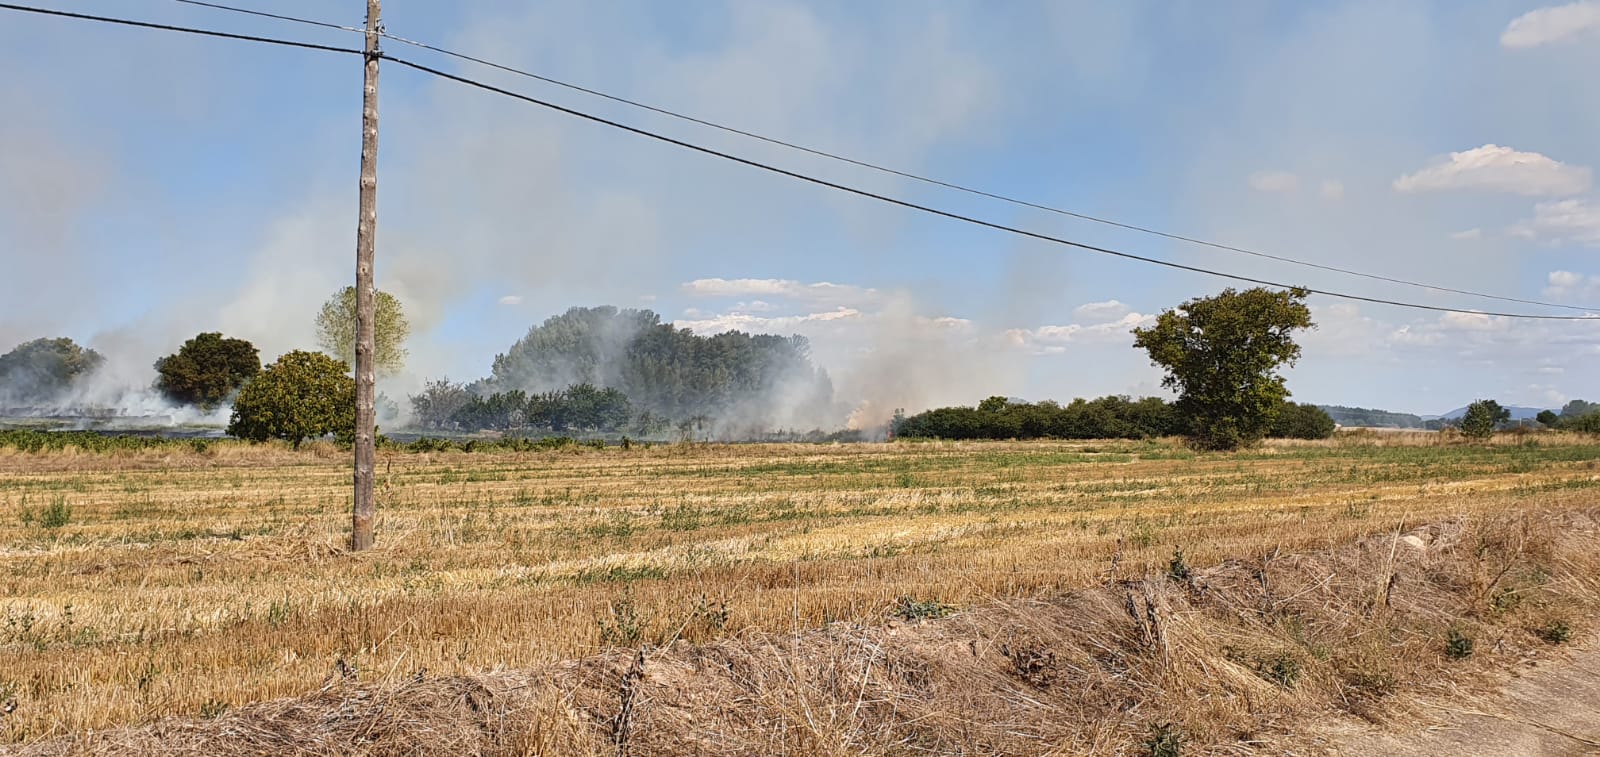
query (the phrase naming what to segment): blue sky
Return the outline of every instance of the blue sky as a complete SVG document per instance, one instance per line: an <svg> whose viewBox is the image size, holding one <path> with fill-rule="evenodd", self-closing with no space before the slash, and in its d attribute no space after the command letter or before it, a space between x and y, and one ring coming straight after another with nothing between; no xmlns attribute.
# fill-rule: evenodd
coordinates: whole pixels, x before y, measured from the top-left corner
<svg viewBox="0 0 1600 757"><path fill-rule="evenodd" d="M1463 288L1600 307L1600 202L1591 168L1600 164L1600 2L1310 2L446 3L388 0L388 31L803 144L1086 213L1336 265ZM385 64L381 87L379 284L405 301L415 322L410 369L388 389L398 394L430 377L474 378L532 325L575 304L641 306L703 333L731 327L808 335L846 400L869 414L1008 394L1035 398L1157 392L1160 376L1132 346L1126 330L1159 310L1228 285L1222 280L1115 260L924 216L730 165ZM68 335L103 350L129 382L147 381L150 362L199 330L220 330L257 341L266 357L309 344L315 307L352 275L361 65L355 58L6 13L0 26L6 120L0 123L0 348L40 335ZM1600 326L1430 314L1315 298L1318 324L1289 383L1297 399L1438 413L1480 396L1539 406L1600 394ZM1471 308L1493 305L1179 244L925 186L714 132L389 43L389 52L743 155L987 219L1167 259L1329 289ZM359 37L165 2L39 0L49 6L354 46ZM363 2L237 0L251 7L359 26Z"/></svg>

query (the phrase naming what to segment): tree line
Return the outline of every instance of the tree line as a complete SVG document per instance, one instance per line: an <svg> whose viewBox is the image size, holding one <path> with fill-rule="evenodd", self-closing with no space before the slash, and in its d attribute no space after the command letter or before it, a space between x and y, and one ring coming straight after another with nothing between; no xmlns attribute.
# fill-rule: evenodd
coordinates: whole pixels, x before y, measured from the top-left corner
<svg viewBox="0 0 1600 757"><path fill-rule="evenodd" d="M904 438L934 438L954 440L989 439L1137 439L1189 435L1194 431L1191 421L1176 404L1157 397L1134 399L1124 396L1108 396L1095 399L1076 399L1064 405L1050 400L1033 403L996 396L984 400L974 407L957 406L933 409L909 416L897 416L892 427L894 436ZM1266 436L1282 438L1320 439L1330 437L1337 426L1328 414L1314 405L1284 402L1273 415Z"/></svg>
<svg viewBox="0 0 1600 757"><path fill-rule="evenodd" d="M725 434L754 439L798 418L823 418L836 410L827 373L812 364L806 339L732 331L706 337L673 327L648 309L574 308L544 321L494 360L490 376L465 385L437 379L409 399L415 425L427 429L505 432L660 432L675 424L685 433L720 424ZM1161 313L1152 325L1132 330L1133 340L1164 373L1163 385L1177 393L1176 401L1119 397L1031 403L993 396L974 407L947 407L895 418L892 429L897 436L960 439L1001 438L1133 438L1182 435L1197 449L1226 450L1249 446L1268 436L1324 439L1336 428L1333 416L1316 406L1293 403L1280 370L1300 357L1294 333L1312 327L1305 291L1255 288L1193 299ZM354 383L348 369L354 330L353 290L346 288L331 298L315 318L320 344L328 354L295 350L264 367L253 344L214 332L201 333L156 362L155 388L172 402L207 409L233 404L228 433L247 439L282 438L294 443L329 434L346 439L354 434ZM0 356L0 404L47 401L78 386L105 361L99 354L63 338L31 340ZM379 294L377 363L381 373L396 373L405 357L406 320L397 299ZM1600 434L1600 406L1576 399L1558 414L1547 410L1537 420L1548 427ZM1493 401L1479 400L1453 426L1472 436L1487 436L1508 423L1510 413ZM1382 411L1336 408L1371 419Z"/></svg>
<svg viewBox="0 0 1600 757"><path fill-rule="evenodd" d="M1330 405L1321 405L1320 407L1332 417L1335 422L1343 426L1349 426L1379 428L1423 428L1425 422L1421 417L1415 414L1393 412L1376 409Z"/></svg>
<svg viewBox="0 0 1600 757"><path fill-rule="evenodd" d="M650 423L650 417L635 418L629 398L620 391L587 383L574 384L562 389L530 394L520 389L486 395L476 394L463 385L440 380L427 383L423 391L410 397L413 427L430 430L492 430L504 432L522 432L533 430L560 432L614 432Z"/></svg>

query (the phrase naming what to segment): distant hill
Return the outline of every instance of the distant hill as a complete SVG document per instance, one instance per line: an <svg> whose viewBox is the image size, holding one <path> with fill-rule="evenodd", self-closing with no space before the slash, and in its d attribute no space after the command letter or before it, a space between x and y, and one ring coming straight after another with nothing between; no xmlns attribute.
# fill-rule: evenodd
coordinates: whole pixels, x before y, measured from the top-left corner
<svg viewBox="0 0 1600 757"><path fill-rule="evenodd" d="M1514 406L1509 406L1505 408L1511 412L1511 421L1534 420L1538 414L1548 408L1541 408ZM1453 420L1461 418L1466 412L1467 407L1461 407L1440 415L1433 415L1419 416L1424 420ZM1560 408L1552 410L1559 413Z"/></svg>
<svg viewBox="0 0 1600 757"><path fill-rule="evenodd" d="M1332 405L1319 405L1334 421L1342 426L1353 427L1397 428L1423 428L1426 418L1415 414L1391 412L1383 410Z"/></svg>

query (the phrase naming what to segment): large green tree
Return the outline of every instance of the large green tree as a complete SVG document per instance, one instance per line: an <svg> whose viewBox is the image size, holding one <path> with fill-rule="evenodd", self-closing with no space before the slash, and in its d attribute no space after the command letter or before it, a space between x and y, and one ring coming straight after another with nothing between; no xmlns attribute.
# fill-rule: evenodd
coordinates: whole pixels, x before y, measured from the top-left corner
<svg viewBox="0 0 1600 757"><path fill-rule="evenodd" d="M1277 369L1294 363L1301 354L1294 332L1313 327L1309 309L1303 302L1309 293L1299 289L1284 291L1255 288L1242 291L1228 289L1215 296L1194 299L1161 314L1151 327L1134 329L1134 345L1147 351L1153 363L1165 369L1164 385L1178 391L1177 411L1187 420L1191 444L1199 449L1230 450L1254 444L1267 434L1289 393Z"/></svg>
<svg viewBox="0 0 1600 757"><path fill-rule="evenodd" d="M704 337L662 322L657 314L648 310L596 307L574 308L531 329L525 337L494 359L493 372L480 394L522 390L532 395L586 384L622 391L634 409L676 420L706 417L746 429L771 429L800 419L821 422L831 414L833 388L825 372L811 363L809 343L801 336L755 335L734 331Z"/></svg>
<svg viewBox="0 0 1600 757"><path fill-rule="evenodd" d="M1478 400L1468 406L1459 423L1460 429L1469 436L1482 439L1492 436L1497 426L1511 420L1511 410L1502 407L1494 400Z"/></svg>
<svg viewBox="0 0 1600 757"><path fill-rule="evenodd" d="M404 344L409 335L409 324L400 301L389 293L378 291L375 295L374 341L375 347L375 373L379 375L394 375L400 371L408 354ZM349 366L354 367L357 324L356 291L351 285L337 293L323 305L316 318L316 333L319 346Z"/></svg>
<svg viewBox="0 0 1600 757"><path fill-rule="evenodd" d="M204 332L186 341L176 353L157 360L155 366L158 376L154 387L170 400L211 410L225 401L260 371L261 367L257 348L247 340L226 338L220 332Z"/></svg>
<svg viewBox="0 0 1600 757"><path fill-rule="evenodd" d="M74 382L90 374L104 363L104 359L97 351L81 347L68 337L36 339L22 344L0 356L0 403L28 403L49 401L68 390Z"/></svg>
<svg viewBox="0 0 1600 757"><path fill-rule="evenodd" d="M353 438L355 426L355 384L344 364L324 354L293 350L266 367L246 384L235 399L232 417L227 431L230 435L253 441L263 441L274 438L287 440L297 448L302 441L332 433L343 441Z"/></svg>

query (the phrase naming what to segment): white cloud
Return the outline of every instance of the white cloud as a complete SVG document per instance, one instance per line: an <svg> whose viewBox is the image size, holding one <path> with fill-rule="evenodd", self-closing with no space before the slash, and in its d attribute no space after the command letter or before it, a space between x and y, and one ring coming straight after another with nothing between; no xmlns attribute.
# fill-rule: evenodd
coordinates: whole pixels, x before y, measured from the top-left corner
<svg viewBox="0 0 1600 757"><path fill-rule="evenodd" d="M504 306L514 306L519 305L523 302L523 298L521 296L513 295L507 295L499 298L498 303Z"/></svg>
<svg viewBox="0 0 1600 757"><path fill-rule="evenodd" d="M1500 40L1501 45L1508 48L1528 48L1568 39L1575 36L1600 30L1600 3L1595 0L1582 0L1570 4L1541 8L1527 13L1511 21L1502 34Z"/></svg>
<svg viewBox="0 0 1600 757"><path fill-rule="evenodd" d="M1030 349L1037 354L1060 354L1063 344L1092 343L1102 344L1120 342L1132 343L1131 330L1154 323L1155 317L1134 312L1127 312L1120 317L1110 321L1095 323L1074 323L1062 325L1046 325L1031 329L1013 329L1006 332L1003 338L1012 345Z"/></svg>
<svg viewBox="0 0 1600 757"><path fill-rule="evenodd" d="M1556 298L1585 299L1600 299L1600 275L1585 275L1569 271L1554 271L1548 274L1548 285L1543 291L1547 297Z"/></svg>
<svg viewBox="0 0 1600 757"><path fill-rule="evenodd" d="M1504 330L1509 324L1509 320L1480 313L1470 313L1450 312L1442 315L1439 320L1440 326L1446 330L1483 332L1488 331Z"/></svg>
<svg viewBox="0 0 1600 757"><path fill-rule="evenodd" d="M1313 318L1316 328L1304 333L1302 340L1306 354L1327 355L1346 359L1354 357L1370 358L1376 356L1393 328L1362 312L1358 305L1348 302L1336 302L1326 305L1311 304Z"/></svg>
<svg viewBox="0 0 1600 757"><path fill-rule="evenodd" d="M1463 241L1471 241L1480 239L1482 235L1481 229L1477 228L1473 228L1456 232L1449 234L1450 240Z"/></svg>
<svg viewBox="0 0 1600 757"><path fill-rule="evenodd" d="M1321 183L1320 193L1323 199L1333 201L1343 200L1345 193L1345 188L1342 182L1334 180L1326 180Z"/></svg>
<svg viewBox="0 0 1600 757"><path fill-rule="evenodd" d="M1131 307L1114 299L1109 301L1087 303L1078 307L1073 311L1076 318L1081 321L1092 323L1100 323L1118 320L1131 312Z"/></svg>
<svg viewBox="0 0 1600 757"><path fill-rule="evenodd" d="M1436 330L1431 330L1406 325L1395 329L1389 336L1389 342L1395 346L1418 347L1436 346L1445 340L1445 336Z"/></svg>
<svg viewBox="0 0 1600 757"><path fill-rule="evenodd" d="M688 282L682 285L682 290L691 296L708 298L731 297L765 297L790 300L797 303L813 305L860 306L872 304L882 300L882 294L877 289L827 282L807 283L786 279L758 279L748 278L736 279L706 278Z"/></svg>
<svg viewBox="0 0 1600 757"><path fill-rule="evenodd" d="M1584 276L1580 274L1568 271L1553 271L1548 276L1548 282L1551 289L1559 291L1567 291L1577 286L1582 283Z"/></svg>
<svg viewBox="0 0 1600 757"><path fill-rule="evenodd" d="M1571 243L1600 248L1600 206L1585 198L1573 198L1565 200L1539 203L1535 207L1534 217L1520 222L1508 229L1507 233L1514 237L1558 243Z"/></svg>
<svg viewBox="0 0 1600 757"><path fill-rule="evenodd" d="M1259 171L1248 177L1249 186L1253 189L1263 192L1286 193L1295 191L1298 186L1298 179L1295 174L1284 171Z"/></svg>
<svg viewBox="0 0 1600 757"><path fill-rule="evenodd" d="M863 312L852 308L840 307L833 310L795 316L764 316L743 312L731 312L723 314L706 314L692 308L684 312L691 318L675 320L674 325L679 328L685 328L702 335L710 335L735 330L756 333L792 333L803 325L832 322L857 320L863 318Z"/></svg>
<svg viewBox="0 0 1600 757"><path fill-rule="evenodd" d="M1399 177L1393 183L1394 190L1405 192L1419 192L1457 190L1480 190L1538 196L1577 194L1587 190L1592 182L1592 171L1586 167L1568 165L1536 152L1526 152L1493 144L1488 144L1470 150L1455 152L1414 173Z"/></svg>

